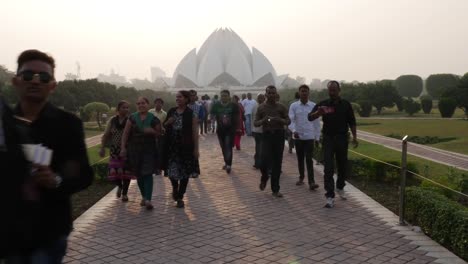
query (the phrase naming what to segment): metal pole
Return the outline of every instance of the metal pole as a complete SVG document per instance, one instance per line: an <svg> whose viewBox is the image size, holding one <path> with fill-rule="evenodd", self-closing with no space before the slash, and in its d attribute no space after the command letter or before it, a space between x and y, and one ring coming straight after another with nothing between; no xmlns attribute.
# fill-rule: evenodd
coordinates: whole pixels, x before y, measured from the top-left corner
<svg viewBox="0 0 468 264"><path fill-rule="evenodd" d="M399 216L399 224L402 225L406 225L405 220L404 222L405 206L405 193L406 185L407 163L407 141L408 135L407 135L403 137L402 142L402 150L401 171L401 176L400 195Z"/></svg>

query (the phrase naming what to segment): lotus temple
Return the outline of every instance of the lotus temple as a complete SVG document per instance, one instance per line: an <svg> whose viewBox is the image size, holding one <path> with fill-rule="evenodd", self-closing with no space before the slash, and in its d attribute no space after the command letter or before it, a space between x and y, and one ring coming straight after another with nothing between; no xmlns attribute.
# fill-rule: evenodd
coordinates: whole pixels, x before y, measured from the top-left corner
<svg viewBox="0 0 468 264"><path fill-rule="evenodd" d="M264 54L255 47L249 48L239 35L229 28L221 28L215 30L208 38L198 50L195 48L189 51L182 59L179 63L172 77L168 82L170 88L168 90L175 92L181 89L194 89L203 93L211 94L218 93L223 89L228 89L239 92L256 92L263 91L266 86L273 85L280 87L287 79L292 80L286 75L282 75L278 76L272 64Z"/></svg>

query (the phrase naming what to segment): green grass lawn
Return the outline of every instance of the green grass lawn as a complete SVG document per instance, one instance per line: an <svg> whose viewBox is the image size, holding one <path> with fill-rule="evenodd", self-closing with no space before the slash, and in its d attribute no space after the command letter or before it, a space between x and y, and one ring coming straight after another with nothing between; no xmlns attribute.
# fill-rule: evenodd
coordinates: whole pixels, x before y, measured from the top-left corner
<svg viewBox="0 0 468 264"><path fill-rule="evenodd" d="M409 154L407 160L415 165L420 174L437 182L452 188L458 190L458 182L463 173L468 178L468 172L456 169L452 167L434 162L425 159L410 155ZM380 145L371 143L364 141L360 141L359 147L355 149L350 148L350 150L387 162L396 161L401 162L401 152L386 148ZM352 159L361 158L361 156L350 151L349 154L349 158Z"/></svg>
<svg viewBox="0 0 468 264"><path fill-rule="evenodd" d="M92 185L87 188L87 189L73 195L72 198L72 202L73 206L72 213L74 220L78 217L113 189L115 185L108 181L99 179L95 174L95 179ZM90 165L97 163L108 163L108 158L104 159L100 157L98 153L99 151L100 145L98 145L88 149L88 157Z"/></svg>
<svg viewBox="0 0 468 264"><path fill-rule="evenodd" d="M409 117L407 113L403 111L404 112L399 112L396 106L395 107L389 108L384 108L379 116L376 111L374 107L374 110L372 112L371 117L386 117L384 118L393 117ZM428 118L441 118L440 112L437 107L437 105L435 105L435 106L429 114L425 114L422 110L410 117L421 118L419 117ZM453 118L463 118L466 116L465 115L462 109L458 108L456 108Z"/></svg>
<svg viewBox="0 0 468 264"><path fill-rule="evenodd" d="M92 164L96 163L101 160L103 161L101 162L107 162L107 159L103 160L101 159L104 159L99 156L100 145L95 145L97 146L92 147L87 150L88 154L89 163ZM106 154L109 154L108 151L108 149L106 149ZM107 156L109 155L105 155Z"/></svg>
<svg viewBox="0 0 468 264"><path fill-rule="evenodd" d="M409 120L401 119L369 119L358 119L358 129L361 130L386 136L392 134L418 136L436 136L440 138L444 138L455 137L455 140L429 145L433 147L465 154L468 154L468 121L464 120L453 120L445 119L435 120L413 119Z"/></svg>

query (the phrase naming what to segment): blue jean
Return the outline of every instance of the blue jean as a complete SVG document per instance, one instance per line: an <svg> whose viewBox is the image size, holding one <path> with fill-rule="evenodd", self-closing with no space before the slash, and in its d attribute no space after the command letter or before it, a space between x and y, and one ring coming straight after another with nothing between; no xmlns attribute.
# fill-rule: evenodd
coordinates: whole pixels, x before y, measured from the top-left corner
<svg viewBox="0 0 468 264"><path fill-rule="evenodd" d="M252 123L251 125L252 120L252 116L251 114L247 114L246 116L245 114L245 127L247 136L251 136L252 134L252 130L251 132L252 127Z"/></svg>
<svg viewBox="0 0 468 264"><path fill-rule="evenodd" d="M230 132L225 133L227 132L218 131L217 133L220 146L222 150L224 161L227 166L231 166L232 165L233 155L232 150L234 142L234 133Z"/></svg>
<svg viewBox="0 0 468 264"><path fill-rule="evenodd" d="M64 236L45 247L37 249L28 255L16 256L6 258L5 264L61 264L66 253L67 247L67 236Z"/></svg>

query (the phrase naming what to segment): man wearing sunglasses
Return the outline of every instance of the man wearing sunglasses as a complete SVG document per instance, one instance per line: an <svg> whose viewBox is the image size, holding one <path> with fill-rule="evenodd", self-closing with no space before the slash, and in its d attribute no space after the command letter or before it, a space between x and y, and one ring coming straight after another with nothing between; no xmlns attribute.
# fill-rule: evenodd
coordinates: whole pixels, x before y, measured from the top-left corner
<svg viewBox="0 0 468 264"><path fill-rule="evenodd" d="M22 133L20 140L22 144L40 144L44 147L53 150L50 165L44 164L40 165L31 160L31 172L26 181L26 187L23 194L27 201L35 206L31 231L27 240L29 245L17 256L10 256L6 263L61 263L66 251L67 239L72 227L70 196L74 193L84 189L92 183L93 173L89 165L84 139L83 126L81 120L74 115L57 108L48 102L48 96L56 87L56 82L54 76L55 61L52 57L38 50L28 50L21 53L18 59L18 66L16 76L12 78L12 82L18 93L20 99L14 111L17 126Z"/></svg>

